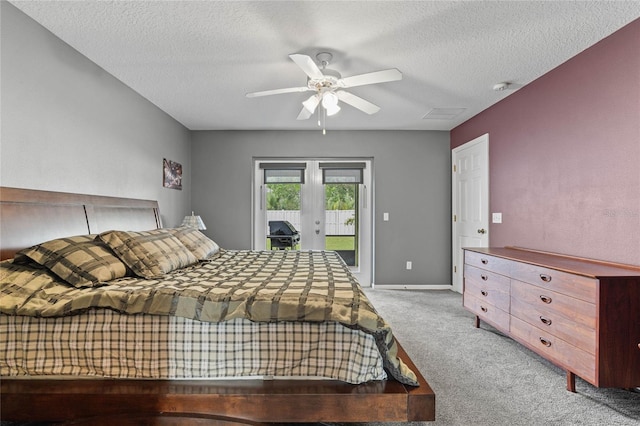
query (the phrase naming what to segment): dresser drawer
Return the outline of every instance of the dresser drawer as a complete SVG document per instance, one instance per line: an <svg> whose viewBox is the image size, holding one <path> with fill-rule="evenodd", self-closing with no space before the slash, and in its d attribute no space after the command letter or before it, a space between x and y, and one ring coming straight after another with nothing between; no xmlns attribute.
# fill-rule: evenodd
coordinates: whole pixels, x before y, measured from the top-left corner
<svg viewBox="0 0 640 426"><path fill-rule="evenodd" d="M486 269L476 267L469 264L464 264L464 277L472 279L477 282L486 284L492 288L502 289L508 291L510 284L510 277L496 273Z"/></svg>
<svg viewBox="0 0 640 426"><path fill-rule="evenodd" d="M589 353L576 347L553 335L546 333L526 322L512 316L511 319L510 332L511 336L544 357L564 368L578 375L591 383L595 383L596 379L596 370L595 355Z"/></svg>
<svg viewBox="0 0 640 426"><path fill-rule="evenodd" d="M595 330L596 326L596 305L576 298L541 287L515 280L511 280L511 301L519 300L537 309L543 309L547 314L556 318L563 317L576 324ZM512 308L511 313L515 315L517 314Z"/></svg>
<svg viewBox="0 0 640 426"><path fill-rule="evenodd" d="M526 263L520 263L514 262L511 271L511 277L517 280L526 282L583 300L594 304L597 296L597 288L598 280L593 278L568 273L552 269L542 267Z"/></svg>
<svg viewBox="0 0 640 426"><path fill-rule="evenodd" d="M506 312L509 312L510 294L510 279L504 276L480 269L469 265L465 265L464 278L464 293L472 295L493 305Z"/></svg>
<svg viewBox="0 0 640 426"><path fill-rule="evenodd" d="M467 250L465 250L465 263L483 269L497 273L502 275L509 276L511 272L511 267L512 261L498 257L475 252Z"/></svg>
<svg viewBox="0 0 640 426"><path fill-rule="evenodd" d="M596 354L596 333L595 328L591 328L577 323L551 310L545 309L539 306L533 306L520 299L511 298L511 315L516 317L534 326L543 332L548 333L560 338L568 343L581 349L591 354Z"/></svg>
<svg viewBox="0 0 640 426"><path fill-rule="evenodd" d="M484 321L505 332L509 332L509 314L484 300L479 299L465 292L463 299L463 306L476 315Z"/></svg>

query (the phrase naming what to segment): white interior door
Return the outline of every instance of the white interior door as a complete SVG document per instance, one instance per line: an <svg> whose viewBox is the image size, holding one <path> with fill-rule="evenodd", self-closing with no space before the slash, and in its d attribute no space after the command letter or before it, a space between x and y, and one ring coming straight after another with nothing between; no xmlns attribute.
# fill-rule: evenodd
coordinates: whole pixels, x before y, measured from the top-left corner
<svg viewBox="0 0 640 426"><path fill-rule="evenodd" d="M272 249L268 236L270 220L288 220L300 233L300 244L293 249L310 250L335 250L341 255L361 284L367 287L371 285L372 277L373 236L372 195L372 160L318 159L254 159L253 217L253 249L259 250ZM347 169L357 164L361 168L359 175L361 183L325 183L323 178L328 169L334 172L327 175L329 181L343 178L340 173L341 164ZM337 188L341 189L348 186L354 205L346 210L339 206L335 208L328 206L327 199L331 197ZM300 184L288 184L287 189L283 185L268 183L265 170L273 167L275 175L288 182L299 180ZM292 201L274 208L272 194L280 191Z"/></svg>
<svg viewBox="0 0 640 426"><path fill-rule="evenodd" d="M452 157L452 198L453 224L452 229L453 291L462 292L463 268L463 247L481 247L489 245L489 160L488 156L489 136L485 134L453 150Z"/></svg>

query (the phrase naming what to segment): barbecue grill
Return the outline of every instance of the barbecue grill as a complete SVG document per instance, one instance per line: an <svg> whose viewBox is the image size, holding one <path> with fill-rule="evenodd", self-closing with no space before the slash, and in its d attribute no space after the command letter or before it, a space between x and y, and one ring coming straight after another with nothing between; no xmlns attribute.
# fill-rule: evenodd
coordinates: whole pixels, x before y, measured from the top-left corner
<svg viewBox="0 0 640 426"><path fill-rule="evenodd" d="M271 241L271 249L290 249L296 246L300 240L300 234L290 222L286 221L268 221L269 229L269 235L267 236Z"/></svg>

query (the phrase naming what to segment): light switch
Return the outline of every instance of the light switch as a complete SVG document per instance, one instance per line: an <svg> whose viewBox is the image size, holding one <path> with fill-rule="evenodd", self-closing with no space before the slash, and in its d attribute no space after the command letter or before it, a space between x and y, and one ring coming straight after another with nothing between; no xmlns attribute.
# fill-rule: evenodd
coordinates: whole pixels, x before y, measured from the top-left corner
<svg viewBox="0 0 640 426"><path fill-rule="evenodd" d="M389 221L389 214L388 212L384 212L383 215L383 221Z"/></svg>
<svg viewBox="0 0 640 426"><path fill-rule="evenodd" d="M502 223L502 213L492 213L492 223Z"/></svg>

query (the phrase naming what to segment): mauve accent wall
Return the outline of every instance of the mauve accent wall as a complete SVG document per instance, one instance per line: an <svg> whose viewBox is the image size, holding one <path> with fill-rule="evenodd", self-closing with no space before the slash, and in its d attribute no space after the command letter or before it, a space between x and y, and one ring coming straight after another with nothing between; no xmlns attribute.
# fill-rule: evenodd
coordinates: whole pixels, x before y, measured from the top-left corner
<svg viewBox="0 0 640 426"><path fill-rule="evenodd" d="M635 265L640 265L640 20L636 20L503 100L452 130L450 135L452 149L485 133L489 134L490 160L490 212L503 212L503 223L490 225L490 246L513 245Z"/></svg>

